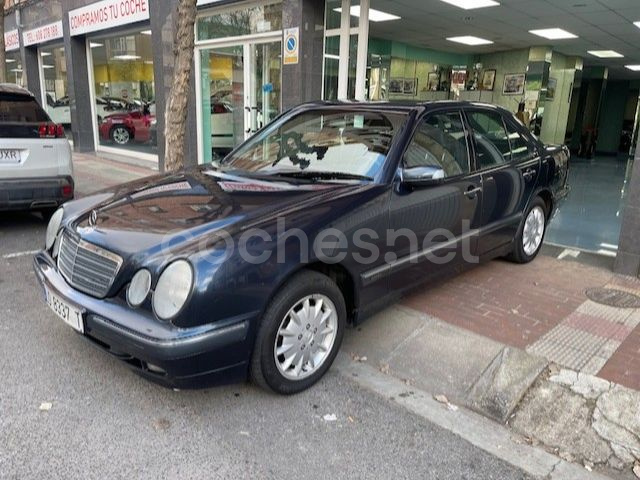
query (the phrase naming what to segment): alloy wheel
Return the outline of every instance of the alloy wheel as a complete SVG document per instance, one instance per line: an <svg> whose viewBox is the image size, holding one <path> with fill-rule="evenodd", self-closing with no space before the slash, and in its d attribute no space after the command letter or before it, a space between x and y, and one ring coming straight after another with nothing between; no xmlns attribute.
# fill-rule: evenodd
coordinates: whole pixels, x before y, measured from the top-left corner
<svg viewBox="0 0 640 480"><path fill-rule="evenodd" d="M338 321L337 310L333 302L325 295L315 294L306 296L297 302L288 312L283 319L277 331L274 348L275 363L280 373L289 380L297 381L308 377L318 370L325 362L333 349L338 329Z"/></svg>
<svg viewBox="0 0 640 480"><path fill-rule="evenodd" d="M529 213L526 219L522 237L523 245L523 249L526 255L530 257L536 253L542 244L545 228L545 215L543 209L539 206L535 206Z"/></svg>
<svg viewBox="0 0 640 480"><path fill-rule="evenodd" d="M117 128L113 130L112 137L115 142L122 145L127 144L130 140L130 134L128 130L126 128L122 127L117 127Z"/></svg>

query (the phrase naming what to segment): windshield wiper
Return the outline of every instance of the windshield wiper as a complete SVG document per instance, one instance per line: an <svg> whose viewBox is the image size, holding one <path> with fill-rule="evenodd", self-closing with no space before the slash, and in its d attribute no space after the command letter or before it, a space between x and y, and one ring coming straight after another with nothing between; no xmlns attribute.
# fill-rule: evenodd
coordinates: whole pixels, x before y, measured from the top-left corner
<svg viewBox="0 0 640 480"><path fill-rule="evenodd" d="M329 180L350 180L371 181L375 180L372 177L361 175L342 172L312 171L285 171L281 172L274 172L271 176L306 179Z"/></svg>

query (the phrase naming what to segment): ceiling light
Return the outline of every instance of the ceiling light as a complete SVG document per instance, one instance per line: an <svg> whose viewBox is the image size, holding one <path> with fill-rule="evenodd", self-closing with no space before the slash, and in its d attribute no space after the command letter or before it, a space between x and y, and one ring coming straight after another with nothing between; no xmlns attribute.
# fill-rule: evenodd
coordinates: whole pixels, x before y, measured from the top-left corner
<svg viewBox="0 0 640 480"><path fill-rule="evenodd" d="M381 22L401 19L401 17L371 8L369 10L369 20L373 22ZM350 15L360 18L360 6L351 6L350 9ZM343 10L339 7L334 9L335 12L341 13Z"/></svg>
<svg viewBox="0 0 640 480"><path fill-rule="evenodd" d="M529 30L529 33L545 38L552 40L565 39L574 39L579 37L567 31L560 28L548 28L546 29Z"/></svg>
<svg viewBox="0 0 640 480"><path fill-rule="evenodd" d="M639 29L640 27L640 21L636 21L638 22L634 22L634 25L638 27Z"/></svg>
<svg viewBox="0 0 640 480"><path fill-rule="evenodd" d="M90 42L90 48L96 48L103 47L103 44L94 42Z"/></svg>
<svg viewBox="0 0 640 480"><path fill-rule="evenodd" d="M143 35L152 35L152 31L150 30L145 30L140 32Z"/></svg>
<svg viewBox="0 0 640 480"><path fill-rule="evenodd" d="M626 65L626 68L633 71L638 72L640 72L640 65Z"/></svg>
<svg viewBox="0 0 640 480"><path fill-rule="evenodd" d="M51 56L51 53L49 52L43 52L45 51L41 52L41 56L44 57Z"/></svg>
<svg viewBox="0 0 640 480"><path fill-rule="evenodd" d="M501 4L494 0L441 0L444 2L463 9L468 10L489 7L498 6Z"/></svg>
<svg viewBox="0 0 640 480"><path fill-rule="evenodd" d="M12 72L21 73L23 70L20 68L17 68L9 70Z"/></svg>
<svg viewBox="0 0 640 480"><path fill-rule="evenodd" d="M127 54L122 54L120 55L116 55L112 57L112 60L137 60L141 58L141 57L137 55Z"/></svg>
<svg viewBox="0 0 640 480"><path fill-rule="evenodd" d="M6 58L5 62L8 63L12 63L17 61L15 60L16 59Z"/></svg>
<svg viewBox="0 0 640 480"><path fill-rule="evenodd" d="M459 43L472 46L487 45L492 44L495 42L474 36L459 36L457 37L450 37L446 39L449 41Z"/></svg>
<svg viewBox="0 0 640 480"><path fill-rule="evenodd" d="M613 50L596 50L594 51L588 51L588 53L599 58L622 58L625 56Z"/></svg>
<svg viewBox="0 0 640 480"><path fill-rule="evenodd" d="M43 65L43 67L42 65L43 69L52 69L55 67L51 65Z"/></svg>

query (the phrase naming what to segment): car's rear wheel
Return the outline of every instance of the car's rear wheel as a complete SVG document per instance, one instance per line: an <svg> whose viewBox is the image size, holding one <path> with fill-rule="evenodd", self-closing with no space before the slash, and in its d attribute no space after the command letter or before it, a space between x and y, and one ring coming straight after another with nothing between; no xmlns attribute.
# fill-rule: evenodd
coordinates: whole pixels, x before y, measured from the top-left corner
<svg viewBox="0 0 640 480"><path fill-rule="evenodd" d="M545 203L540 197L536 197L532 202L527 211L521 226L516 237L513 251L508 258L517 263L527 263L536 258L540 251L546 231L547 221L547 208Z"/></svg>
<svg viewBox="0 0 640 480"><path fill-rule="evenodd" d="M344 297L336 284L328 277L317 272L306 271L298 274L286 283L272 300L265 313L258 331L251 364L251 377L254 382L263 387L281 394L293 394L309 388L323 376L333 363L342 342L346 320L346 309Z"/></svg>
<svg viewBox="0 0 640 480"><path fill-rule="evenodd" d="M131 133L126 127L122 126L117 126L111 129L110 134L112 141L120 145L124 145L130 142L131 138Z"/></svg>

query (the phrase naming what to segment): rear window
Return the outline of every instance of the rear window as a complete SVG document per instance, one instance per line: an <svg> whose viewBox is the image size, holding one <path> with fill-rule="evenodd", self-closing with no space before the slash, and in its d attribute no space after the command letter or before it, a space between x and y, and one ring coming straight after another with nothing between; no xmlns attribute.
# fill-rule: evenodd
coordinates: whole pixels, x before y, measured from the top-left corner
<svg viewBox="0 0 640 480"><path fill-rule="evenodd" d="M0 93L0 124L7 123L36 123L49 122L50 120L48 115L40 106L34 98L29 96L14 94Z"/></svg>

